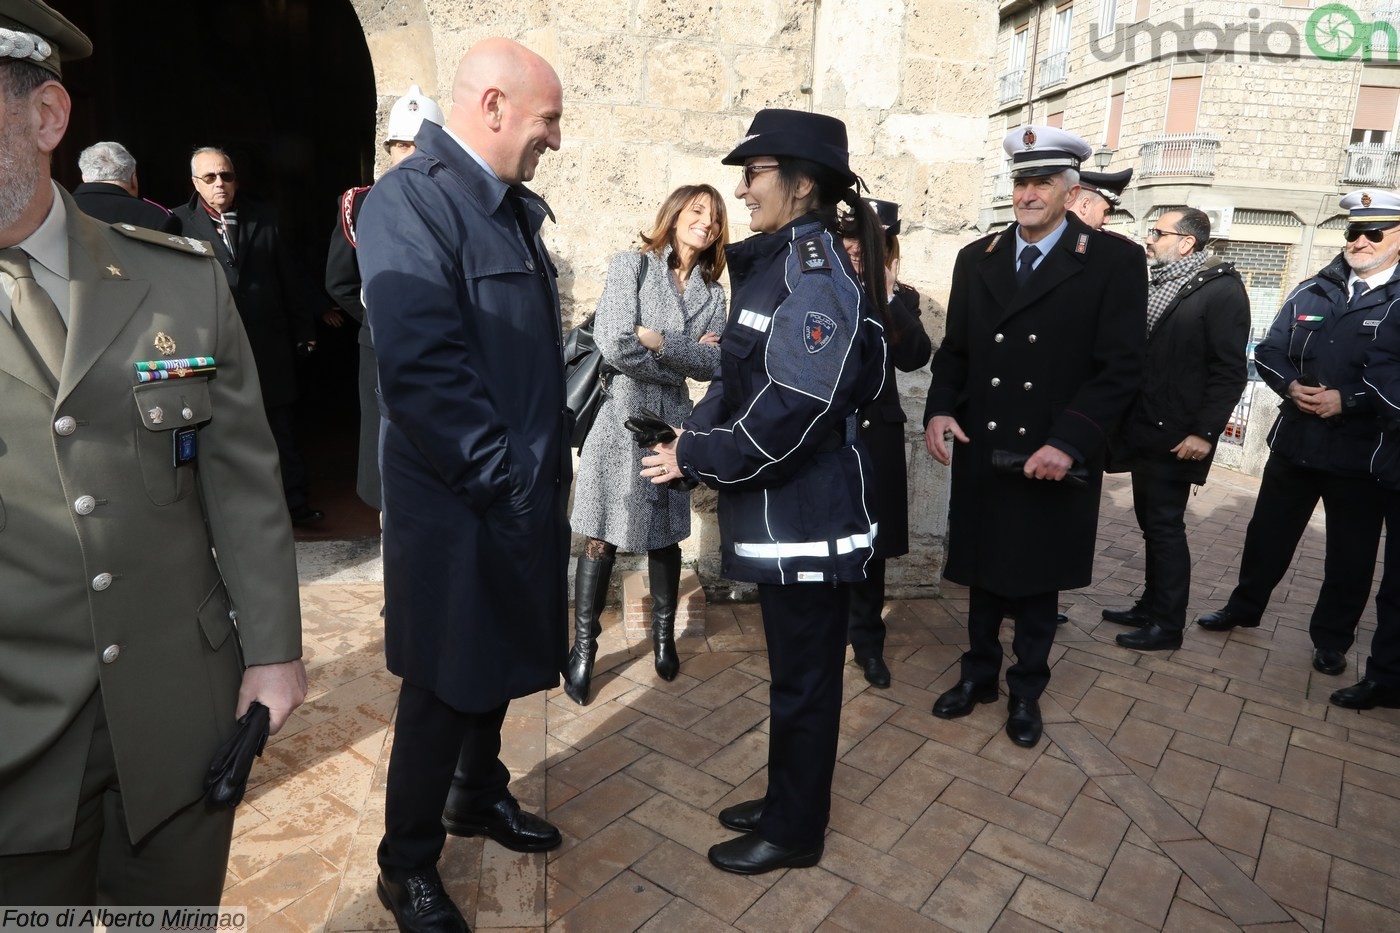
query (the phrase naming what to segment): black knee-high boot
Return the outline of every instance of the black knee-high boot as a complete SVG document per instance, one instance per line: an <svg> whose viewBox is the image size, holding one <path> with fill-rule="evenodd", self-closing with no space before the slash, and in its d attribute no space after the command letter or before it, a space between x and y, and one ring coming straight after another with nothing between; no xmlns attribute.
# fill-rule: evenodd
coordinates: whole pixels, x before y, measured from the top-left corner
<svg viewBox="0 0 1400 933"><path fill-rule="evenodd" d="M678 601L679 582L681 566L681 554L679 544L649 552L648 570L653 612L652 635L655 656L654 663L657 674L667 681L674 680L680 665L674 642L674 630Z"/></svg>
<svg viewBox="0 0 1400 933"><path fill-rule="evenodd" d="M600 616L605 607L614 558L607 557L596 559L580 556L577 562L575 582L575 639L565 674L565 693L580 706L586 704L597 650L596 638L601 632Z"/></svg>

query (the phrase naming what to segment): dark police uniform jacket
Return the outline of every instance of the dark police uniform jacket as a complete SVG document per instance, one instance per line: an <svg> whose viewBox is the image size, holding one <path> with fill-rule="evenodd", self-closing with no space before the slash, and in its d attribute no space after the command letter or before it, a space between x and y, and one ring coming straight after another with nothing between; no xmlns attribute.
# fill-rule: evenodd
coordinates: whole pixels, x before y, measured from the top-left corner
<svg viewBox="0 0 1400 933"><path fill-rule="evenodd" d="M127 223L169 233L179 232L182 223L170 211L152 201L131 195L124 189L114 184L102 182L80 184L72 192L73 198L80 210L94 218L107 223Z"/></svg>
<svg viewBox="0 0 1400 933"><path fill-rule="evenodd" d="M223 276L206 245L132 226L102 224L81 213L67 194L66 199L70 277L69 337L56 393L8 324L0 322L0 659L0 856L61 849L70 845L95 717L94 692L100 688L121 786L126 838L137 842L176 811L202 797L210 758L235 727L234 711L244 664L280 663L301 657L300 616L291 529L277 472L277 454L266 420L249 347ZM214 372L141 383L135 363L212 355ZM176 466L173 433L195 428L194 459Z"/></svg>
<svg viewBox="0 0 1400 933"><path fill-rule="evenodd" d="M570 434L573 420L565 405L561 324L555 271L539 233L549 207L523 186L508 186L489 173L440 127L425 120L416 139L417 151L375 183L357 226L359 263L379 367L381 400L385 596L385 647L388 669L463 712L485 712L513 699L556 686L568 650L566 589L569 531L566 510L571 474ZM526 213L529 242L516 219L515 203Z"/></svg>
<svg viewBox="0 0 1400 933"><path fill-rule="evenodd" d="M1015 226L973 242L959 252L954 268L945 338L933 358L924 424L937 414L952 414L971 441L954 444L946 578L1010 598L1085 586L1091 582L1101 482L1107 442L1139 388L1146 326L1146 263L1140 246L1093 230L1071 212L1067 228L1022 289L1017 287ZM1047 443L1070 454L1088 473L1087 483L1041 481L992 470L992 451L1028 456Z"/></svg>
<svg viewBox="0 0 1400 933"><path fill-rule="evenodd" d="M1400 275L1394 276L1384 285L1365 293L1349 308L1347 281L1350 270L1341 254L1315 276L1300 283L1288 296L1263 341L1254 350L1257 372L1281 398L1278 416L1268 438L1272 454L1293 464L1349 476L1364 476L1370 471L1372 454L1376 451L1382 425L1373 399L1363 379L1366 355L1376 339L1378 326L1400 294ZM1299 410L1288 397L1288 385L1301 377L1311 377L1324 386L1339 389L1344 411L1326 420Z"/></svg>
<svg viewBox="0 0 1400 933"><path fill-rule="evenodd" d="M676 453L685 474L718 489L723 573L731 579L758 583L847 582L863 580L877 530L870 503L870 460L856 438L856 410L878 396L886 370L883 331L840 243L809 215L773 233L757 235L725 248L732 289L730 318L721 341L719 373L685 425Z"/></svg>

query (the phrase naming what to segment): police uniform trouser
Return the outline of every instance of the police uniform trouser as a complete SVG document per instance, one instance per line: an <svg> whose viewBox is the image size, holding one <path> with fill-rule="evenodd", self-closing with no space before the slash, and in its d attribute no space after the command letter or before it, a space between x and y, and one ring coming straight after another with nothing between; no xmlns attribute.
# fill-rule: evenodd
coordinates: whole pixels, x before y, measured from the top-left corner
<svg viewBox="0 0 1400 933"><path fill-rule="evenodd" d="M1261 617L1273 591L1287 571L1319 498L1325 506L1326 532L1323 581L1309 625L1314 648L1345 651L1352 646L1356 627L1370 594L1383 515L1381 489L1371 476L1348 476L1295 465L1281 457L1271 455L1264 470L1254 512L1247 529L1238 582L1228 601L1229 608L1248 618Z"/></svg>
<svg viewBox="0 0 1400 933"><path fill-rule="evenodd" d="M447 836L441 818L449 799L453 810L470 811L486 808L508 797L509 769L500 761L501 733L509 703L481 713L467 713L454 709L427 689L404 680L401 689L387 779L384 836L378 850L378 864L387 874L397 877L436 866Z"/></svg>
<svg viewBox="0 0 1400 933"><path fill-rule="evenodd" d="M1134 511L1145 542L1145 587L1140 607L1164 630L1179 632L1183 630L1188 605L1191 568L1189 547L1184 520L1191 485L1189 481L1172 478L1148 467L1131 473Z"/></svg>
<svg viewBox="0 0 1400 933"><path fill-rule="evenodd" d="M1384 504L1384 518L1387 531L1382 582L1376 596L1377 624L1366 666L1365 678L1386 687L1400 687L1400 491L1387 490L1383 492Z"/></svg>
<svg viewBox="0 0 1400 933"><path fill-rule="evenodd" d="M114 753L99 690L76 720L91 732L89 752L79 794L77 815L70 847L59 851L0 857L0 904L12 906L218 906L225 881L235 811L226 808L210 809L202 798L179 810L134 845L129 838Z"/></svg>
<svg viewBox="0 0 1400 933"><path fill-rule="evenodd" d="M1013 652L1017 662L1008 669L1006 677L1008 693L1026 699L1038 699L1050 681L1048 659L1055 635L1059 593L1054 591L1021 597L1004 597L979 587L971 587L969 594L968 621L970 648L962 657L961 678L978 683L995 683L999 677L1003 654L998 634L1003 617L1014 618Z"/></svg>
<svg viewBox="0 0 1400 933"><path fill-rule="evenodd" d="M812 849L822 844L830 810L831 785L837 751L849 602L848 587L826 583L804 583L787 585L759 584L758 589L771 672L768 786L758 834L769 843L789 848Z"/></svg>
<svg viewBox="0 0 1400 933"><path fill-rule="evenodd" d="M882 616L884 602L886 561L882 559L871 559L866 566L867 580L850 584L850 604L848 636L856 658L862 661L883 657L886 629Z"/></svg>

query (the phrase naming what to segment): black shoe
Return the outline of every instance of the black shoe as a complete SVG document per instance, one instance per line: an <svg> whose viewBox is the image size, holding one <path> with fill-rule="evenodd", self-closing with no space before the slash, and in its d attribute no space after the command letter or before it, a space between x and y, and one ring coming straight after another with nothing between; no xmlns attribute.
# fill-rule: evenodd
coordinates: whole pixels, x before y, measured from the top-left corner
<svg viewBox="0 0 1400 933"><path fill-rule="evenodd" d="M401 933L470 933L470 929L460 911L447 895L435 870L406 875L401 881L393 881L381 871L377 883L377 891L381 903L392 912Z"/></svg>
<svg viewBox="0 0 1400 933"><path fill-rule="evenodd" d="M1326 649L1316 648L1313 653L1312 665L1318 672L1329 675L1336 675L1345 671L1347 665L1344 652L1333 649Z"/></svg>
<svg viewBox="0 0 1400 933"><path fill-rule="evenodd" d="M1214 612L1202 614L1196 621L1200 627L1210 631L1227 631L1234 628L1249 628L1258 627L1261 621L1258 616L1250 617L1237 610L1231 609L1228 605Z"/></svg>
<svg viewBox="0 0 1400 933"><path fill-rule="evenodd" d="M1061 625L1066 624L1069 620L1067 614L1061 612L1056 614L1056 624Z"/></svg>
<svg viewBox="0 0 1400 933"><path fill-rule="evenodd" d="M755 834L751 833L712 846L708 853L709 860L715 867L728 872L746 875L759 874L782 868L803 868L817 865L823 852L823 845L810 849L791 849L772 844Z"/></svg>
<svg viewBox="0 0 1400 933"><path fill-rule="evenodd" d="M290 512L291 523L295 526L308 526L316 524L324 520L325 515L322 511L303 506Z"/></svg>
<svg viewBox="0 0 1400 933"><path fill-rule="evenodd" d="M650 551L648 561L648 577L651 589L653 619L651 629L654 653L654 668L658 676L669 682L674 680L681 666L674 642L675 621L678 605L681 556L679 545L672 546Z"/></svg>
<svg viewBox="0 0 1400 933"><path fill-rule="evenodd" d="M557 828L539 816L523 811L515 799L508 797L484 810L467 813L446 809L441 820L449 833L459 836L488 836L506 848L518 852L535 852L552 850L561 844L562 838Z"/></svg>
<svg viewBox="0 0 1400 933"><path fill-rule="evenodd" d="M1009 716L1005 729L1007 735L1014 744L1024 747L1034 747L1042 736L1043 726L1041 714L1037 700L1020 698L1013 695L1009 698L1008 709Z"/></svg>
<svg viewBox="0 0 1400 933"><path fill-rule="evenodd" d="M600 617L605 607L614 558L608 557L592 559L582 555L577 560L575 579L575 638L563 675L565 694L577 704L586 705L597 652L597 638L601 633Z"/></svg>
<svg viewBox="0 0 1400 933"><path fill-rule="evenodd" d="M879 688L888 688L891 683L891 674L882 657L876 656L865 659L856 658L858 665L862 667L865 679L872 685Z"/></svg>
<svg viewBox="0 0 1400 933"><path fill-rule="evenodd" d="M1122 633L1116 636L1115 642L1120 646L1144 651L1181 649L1183 640L1182 632L1167 630L1154 622L1134 631Z"/></svg>
<svg viewBox="0 0 1400 933"><path fill-rule="evenodd" d="M730 829L740 832L752 832L756 829L761 818L764 807L765 798L759 798L730 806L721 811L718 818L722 825Z"/></svg>
<svg viewBox="0 0 1400 933"><path fill-rule="evenodd" d="M932 712L937 718L950 719L965 716L972 712L976 704L994 703L998 696L998 686L994 683L979 684L972 681L964 680L955 687L943 693L934 704Z"/></svg>
<svg viewBox="0 0 1400 933"><path fill-rule="evenodd" d="M1393 709L1400 708L1400 688L1382 685L1369 679L1363 679L1355 685L1335 691L1330 695L1330 702L1340 707L1358 710L1368 710L1378 706Z"/></svg>
<svg viewBox="0 0 1400 933"><path fill-rule="evenodd" d="M1137 605L1126 609L1102 609L1102 619L1116 624L1140 628L1150 624L1151 620L1148 614Z"/></svg>

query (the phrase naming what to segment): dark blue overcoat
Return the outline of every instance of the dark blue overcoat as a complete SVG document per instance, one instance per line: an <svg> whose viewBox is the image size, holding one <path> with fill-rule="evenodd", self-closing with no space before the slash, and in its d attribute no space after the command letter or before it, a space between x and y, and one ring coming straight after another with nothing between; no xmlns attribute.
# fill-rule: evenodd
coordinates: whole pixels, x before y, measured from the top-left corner
<svg viewBox="0 0 1400 933"><path fill-rule="evenodd" d="M366 200L358 226L358 252L367 312L378 360L383 431L380 452L383 489L387 668L467 713L489 710L510 699L556 686L567 648L567 497L571 474L567 440L572 420L565 407L556 273L538 233L549 207L531 191L499 182L438 126L425 121L416 141L418 151L380 179ZM516 217L517 203L534 245L532 250Z"/></svg>

